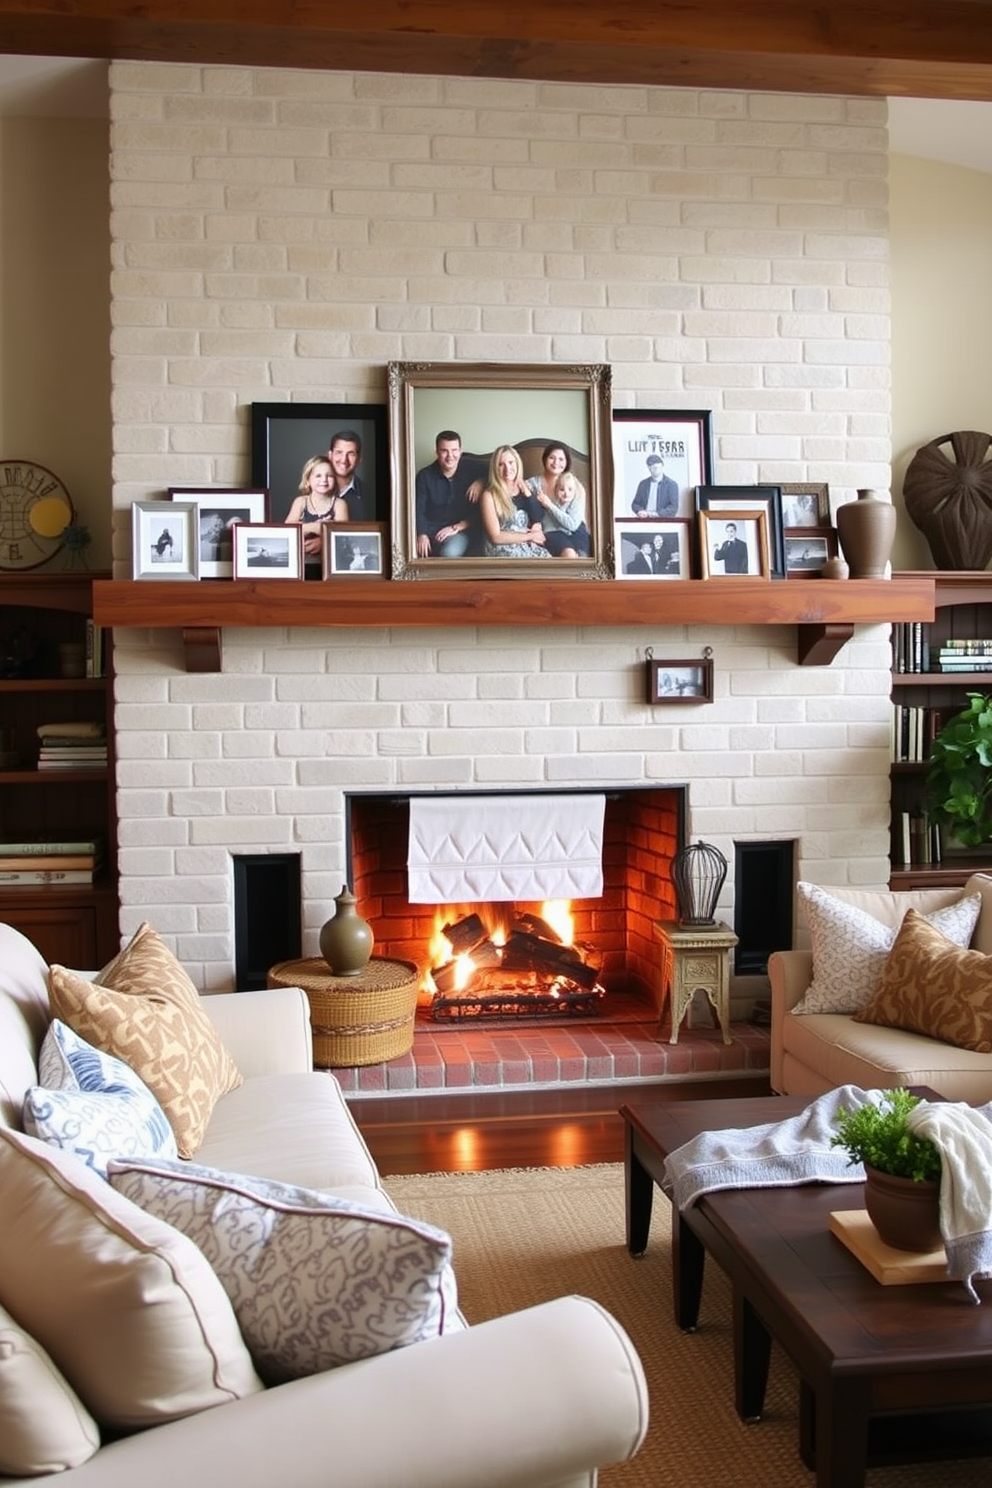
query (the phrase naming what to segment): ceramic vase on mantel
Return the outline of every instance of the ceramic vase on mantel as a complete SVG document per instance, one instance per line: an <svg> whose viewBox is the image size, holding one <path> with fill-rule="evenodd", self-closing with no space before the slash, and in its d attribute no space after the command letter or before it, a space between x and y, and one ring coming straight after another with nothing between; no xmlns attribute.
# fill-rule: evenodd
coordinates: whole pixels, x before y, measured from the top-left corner
<svg viewBox="0 0 992 1488"><path fill-rule="evenodd" d="M357 901L345 883L335 900L336 912L322 927L319 937L320 952L335 976L344 977L357 976L364 970L371 956L374 940L372 929L357 911Z"/></svg>
<svg viewBox="0 0 992 1488"><path fill-rule="evenodd" d="M856 501L844 503L837 508L836 521L840 545L849 567L851 578L884 578L895 535L897 516L894 506L889 502L878 498L872 489L860 489Z"/></svg>

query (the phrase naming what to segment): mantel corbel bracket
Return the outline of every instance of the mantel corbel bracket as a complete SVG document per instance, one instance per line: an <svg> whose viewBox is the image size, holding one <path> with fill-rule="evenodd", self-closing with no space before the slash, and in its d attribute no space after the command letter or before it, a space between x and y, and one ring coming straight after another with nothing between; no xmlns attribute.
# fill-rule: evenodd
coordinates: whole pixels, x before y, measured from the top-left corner
<svg viewBox="0 0 992 1488"><path fill-rule="evenodd" d="M214 626L182 627L182 636L187 672L192 673L220 672L222 668L222 632L220 627Z"/></svg>
<svg viewBox="0 0 992 1488"><path fill-rule="evenodd" d="M854 636L854 625L850 623L835 622L831 623L801 623L797 625L797 661L800 666L830 665L842 647Z"/></svg>

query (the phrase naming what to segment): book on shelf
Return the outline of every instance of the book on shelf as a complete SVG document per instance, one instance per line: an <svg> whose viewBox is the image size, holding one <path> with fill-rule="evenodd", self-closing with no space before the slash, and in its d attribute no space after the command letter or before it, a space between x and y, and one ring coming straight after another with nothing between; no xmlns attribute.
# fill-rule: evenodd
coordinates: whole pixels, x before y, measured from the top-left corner
<svg viewBox="0 0 992 1488"><path fill-rule="evenodd" d="M937 825L925 812L903 811L899 819L899 847L902 866L906 868L935 866L942 862L939 830Z"/></svg>
<svg viewBox="0 0 992 1488"><path fill-rule="evenodd" d="M23 857L82 854L95 856L104 854L104 839L98 836L88 838L68 840L56 839L37 839L25 841L0 841L0 855Z"/></svg>
<svg viewBox="0 0 992 1488"><path fill-rule="evenodd" d="M25 871L40 870L44 871L61 870L95 870L103 860L92 854L74 854L0 855L0 872Z"/></svg>
<svg viewBox="0 0 992 1488"><path fill-rule="evenodd" d="M0 886L67 884L80 884L93 883L95 869L70 869L66 870L50 869L21 869L0 871Z"/></svg>
<svg viewBox="0 0 992 1488"><path fill-rule="evenodd" d="M37 736L42 739L61 740L78 738L88 743L100 741L106 738L106 724L96 721L76 720L41 723L37 727Z"/></svg>
<svg viewBox="0 0 992 1488"><path fill-rule="evenodd" d="M85 648L86 662L85 671L87 678L102 678L105 674L104 637L103 627L98 624L88 617L86 621Z"/></svg>

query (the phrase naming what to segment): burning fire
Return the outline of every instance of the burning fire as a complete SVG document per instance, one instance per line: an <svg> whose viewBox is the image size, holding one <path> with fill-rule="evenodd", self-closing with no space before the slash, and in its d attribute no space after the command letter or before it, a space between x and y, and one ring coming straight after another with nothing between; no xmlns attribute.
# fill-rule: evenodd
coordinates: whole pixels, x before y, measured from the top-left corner
<svg viewBox="0 0 992 1488"><path fill-rule="evenodd" d="M454 962L449 990L455 993L465 990L477 969L477 964L470 953L455 953L450 941L444 932L444 926L471 913L477 914L485 927L490 944L499 952L506 943L516 914L516 906L504 903L489 903L475 906L458 906L436 911L429 947L430 965L436 969ZM562 945L571 946L574 942L574 921L569 900L543 901L538 911L539 917L552 931ZM438 990L430 970L425 973L425 990L433 996Z"/></svg>

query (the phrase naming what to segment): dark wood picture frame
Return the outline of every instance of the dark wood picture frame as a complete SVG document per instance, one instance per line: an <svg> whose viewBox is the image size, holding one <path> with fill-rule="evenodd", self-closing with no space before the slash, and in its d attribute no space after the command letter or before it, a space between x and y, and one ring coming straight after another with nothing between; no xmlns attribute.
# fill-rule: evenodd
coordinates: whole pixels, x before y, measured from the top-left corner
<svg viewBox="0 0 992 1488"><path fill-rule="evenodd" d="M388 524L367 522L349 523L326 522L322 526L322 579L338 581L378 581L387 578L389 569Z"/></svg>
<svg viewBox="0 0 992 1488"><path fill-rule="evenodd" d="M768 565L766 577L785 580L786 574L783 513L781 487L777 485L713 485L698 487L696 495L698 512L719 511L732 508L739 513L761 509L765 512L768 547Z"/></svg>
<svg viewBox="0 0 992 1488"><path fill-rule="evenodd" d="M787 574L788 578L812 577L819 573L825 563L838 554L838 538L836 530L830 526L785 528L785 550Z"/></svg>
<svg viewBox="0 0 992 1488"><path fill-rule="evenodd" d="M651 706L661 706L681 703L708 703L713 701L713 682L714 670L712 658L690 659L656 659L652 657L646 663L647 701Z"/></svg>

